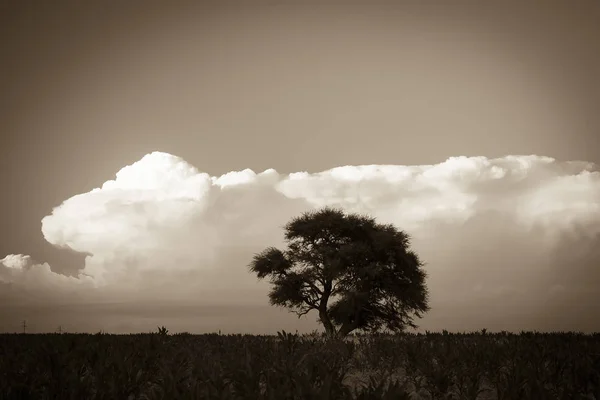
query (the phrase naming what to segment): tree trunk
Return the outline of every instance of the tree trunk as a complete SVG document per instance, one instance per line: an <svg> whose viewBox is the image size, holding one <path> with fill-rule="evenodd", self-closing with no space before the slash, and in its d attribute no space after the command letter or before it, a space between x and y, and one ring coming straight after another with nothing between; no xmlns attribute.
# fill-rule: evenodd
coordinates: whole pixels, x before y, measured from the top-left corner
<svg viewBox="0 0 600 400"><path fill-rule="evenodd" d="M332 286L332 281L326 281L324 285L323 295L319 304L319 317L325 329L326 333L328 337L334 337L336 333L335 327L331 321L327 312L327 305L329 298L331 294Z"/></svg>
<svg viewBox="0 0 600 400"><path fill-rule="evenodd" d="M327 337L332 337L336 334L334 325L332 323L326 311L326 309L324 310L319 309L319 317L325 329Z"/></svg>
<svg viewBox="0 0 600 400"><path fill-rule="evenodd" d="M343 338L349 334L351 332L357 328L356 324L352 323L353 324L343 324L340 328L338 332L338 336L339 338Z"/></svg>

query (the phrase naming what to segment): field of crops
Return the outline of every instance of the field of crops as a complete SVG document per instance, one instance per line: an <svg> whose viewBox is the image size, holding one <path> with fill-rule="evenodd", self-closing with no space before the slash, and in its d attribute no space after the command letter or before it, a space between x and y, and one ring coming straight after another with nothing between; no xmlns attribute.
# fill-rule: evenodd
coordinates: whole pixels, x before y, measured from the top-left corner
<svg viewBox="0 0 600 400"><path fill-rule="evenodd" d="M281 332L276 336L167 334L163 333L126 335L90 334L0 334L0 399L104 399L108 400L145 399L303 399L519 399L593 399L600 400L600 334L590 335L570 333L523 333L519 334L497 333L402 335L361 336L357 340L327 341L319 337L299 336Z"/></svg>

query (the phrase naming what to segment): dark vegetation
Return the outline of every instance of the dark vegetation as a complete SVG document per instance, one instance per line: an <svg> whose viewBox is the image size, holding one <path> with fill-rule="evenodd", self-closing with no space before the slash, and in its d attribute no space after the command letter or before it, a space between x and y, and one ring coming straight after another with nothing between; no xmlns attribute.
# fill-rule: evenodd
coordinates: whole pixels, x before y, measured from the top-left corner
<svg viewBox="0 0 600 400"><path fill-rule="evenodd" d="M126 335L90 334L0 334L0 399L246 399L250 400L273 399L480 399L548 400L553 399L600 399L600 334L590 335L571 333L523 333L519 335L503 333L365 335L355 341L291 335L281 331L278 336L168 334L165 329L162 333Z"/></svg>

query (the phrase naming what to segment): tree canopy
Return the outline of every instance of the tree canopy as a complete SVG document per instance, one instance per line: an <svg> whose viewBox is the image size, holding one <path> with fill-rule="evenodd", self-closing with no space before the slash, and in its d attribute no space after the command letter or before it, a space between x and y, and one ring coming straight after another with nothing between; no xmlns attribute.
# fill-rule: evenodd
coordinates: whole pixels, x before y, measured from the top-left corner
<svg viewBox="0 0 600 400"><path fill-rule="evenodd" d="M354 330L375 331L385 328L396 332L404 330L408 326L416 328L412 316L421 318L423 313L429 311L428 292L425 282L427 275L417 254L410 249L410 236L390 224L379 224L373 218L327 207L323 209L308 212L291 220L285 227L286 250L269 247L254 256L249 266L250 271L257 274L259 279L269 278L273 287L269 294L269 304L291 309L299 318L312 310L318 311L319 319L329 336L343 337Z"/></svg>

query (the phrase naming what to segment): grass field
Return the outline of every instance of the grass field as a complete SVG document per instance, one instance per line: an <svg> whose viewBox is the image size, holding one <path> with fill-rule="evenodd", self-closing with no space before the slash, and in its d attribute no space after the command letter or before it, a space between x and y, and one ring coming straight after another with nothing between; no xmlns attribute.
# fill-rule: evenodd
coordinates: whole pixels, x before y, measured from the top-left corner
<svg viewBox="0 0 600 400"><path fill-rule="evenodd" d="M169 334L164 329L159 333L127 335L91 334L0 334L0 398L7 399L292 399L433 399L503 400L600 399L600 334L588 335L573 333L479 333L457 334L442 333L390 335L366 335L343 341L329 341L317 336L301 336L280 332L278 336Z"/></svg>

